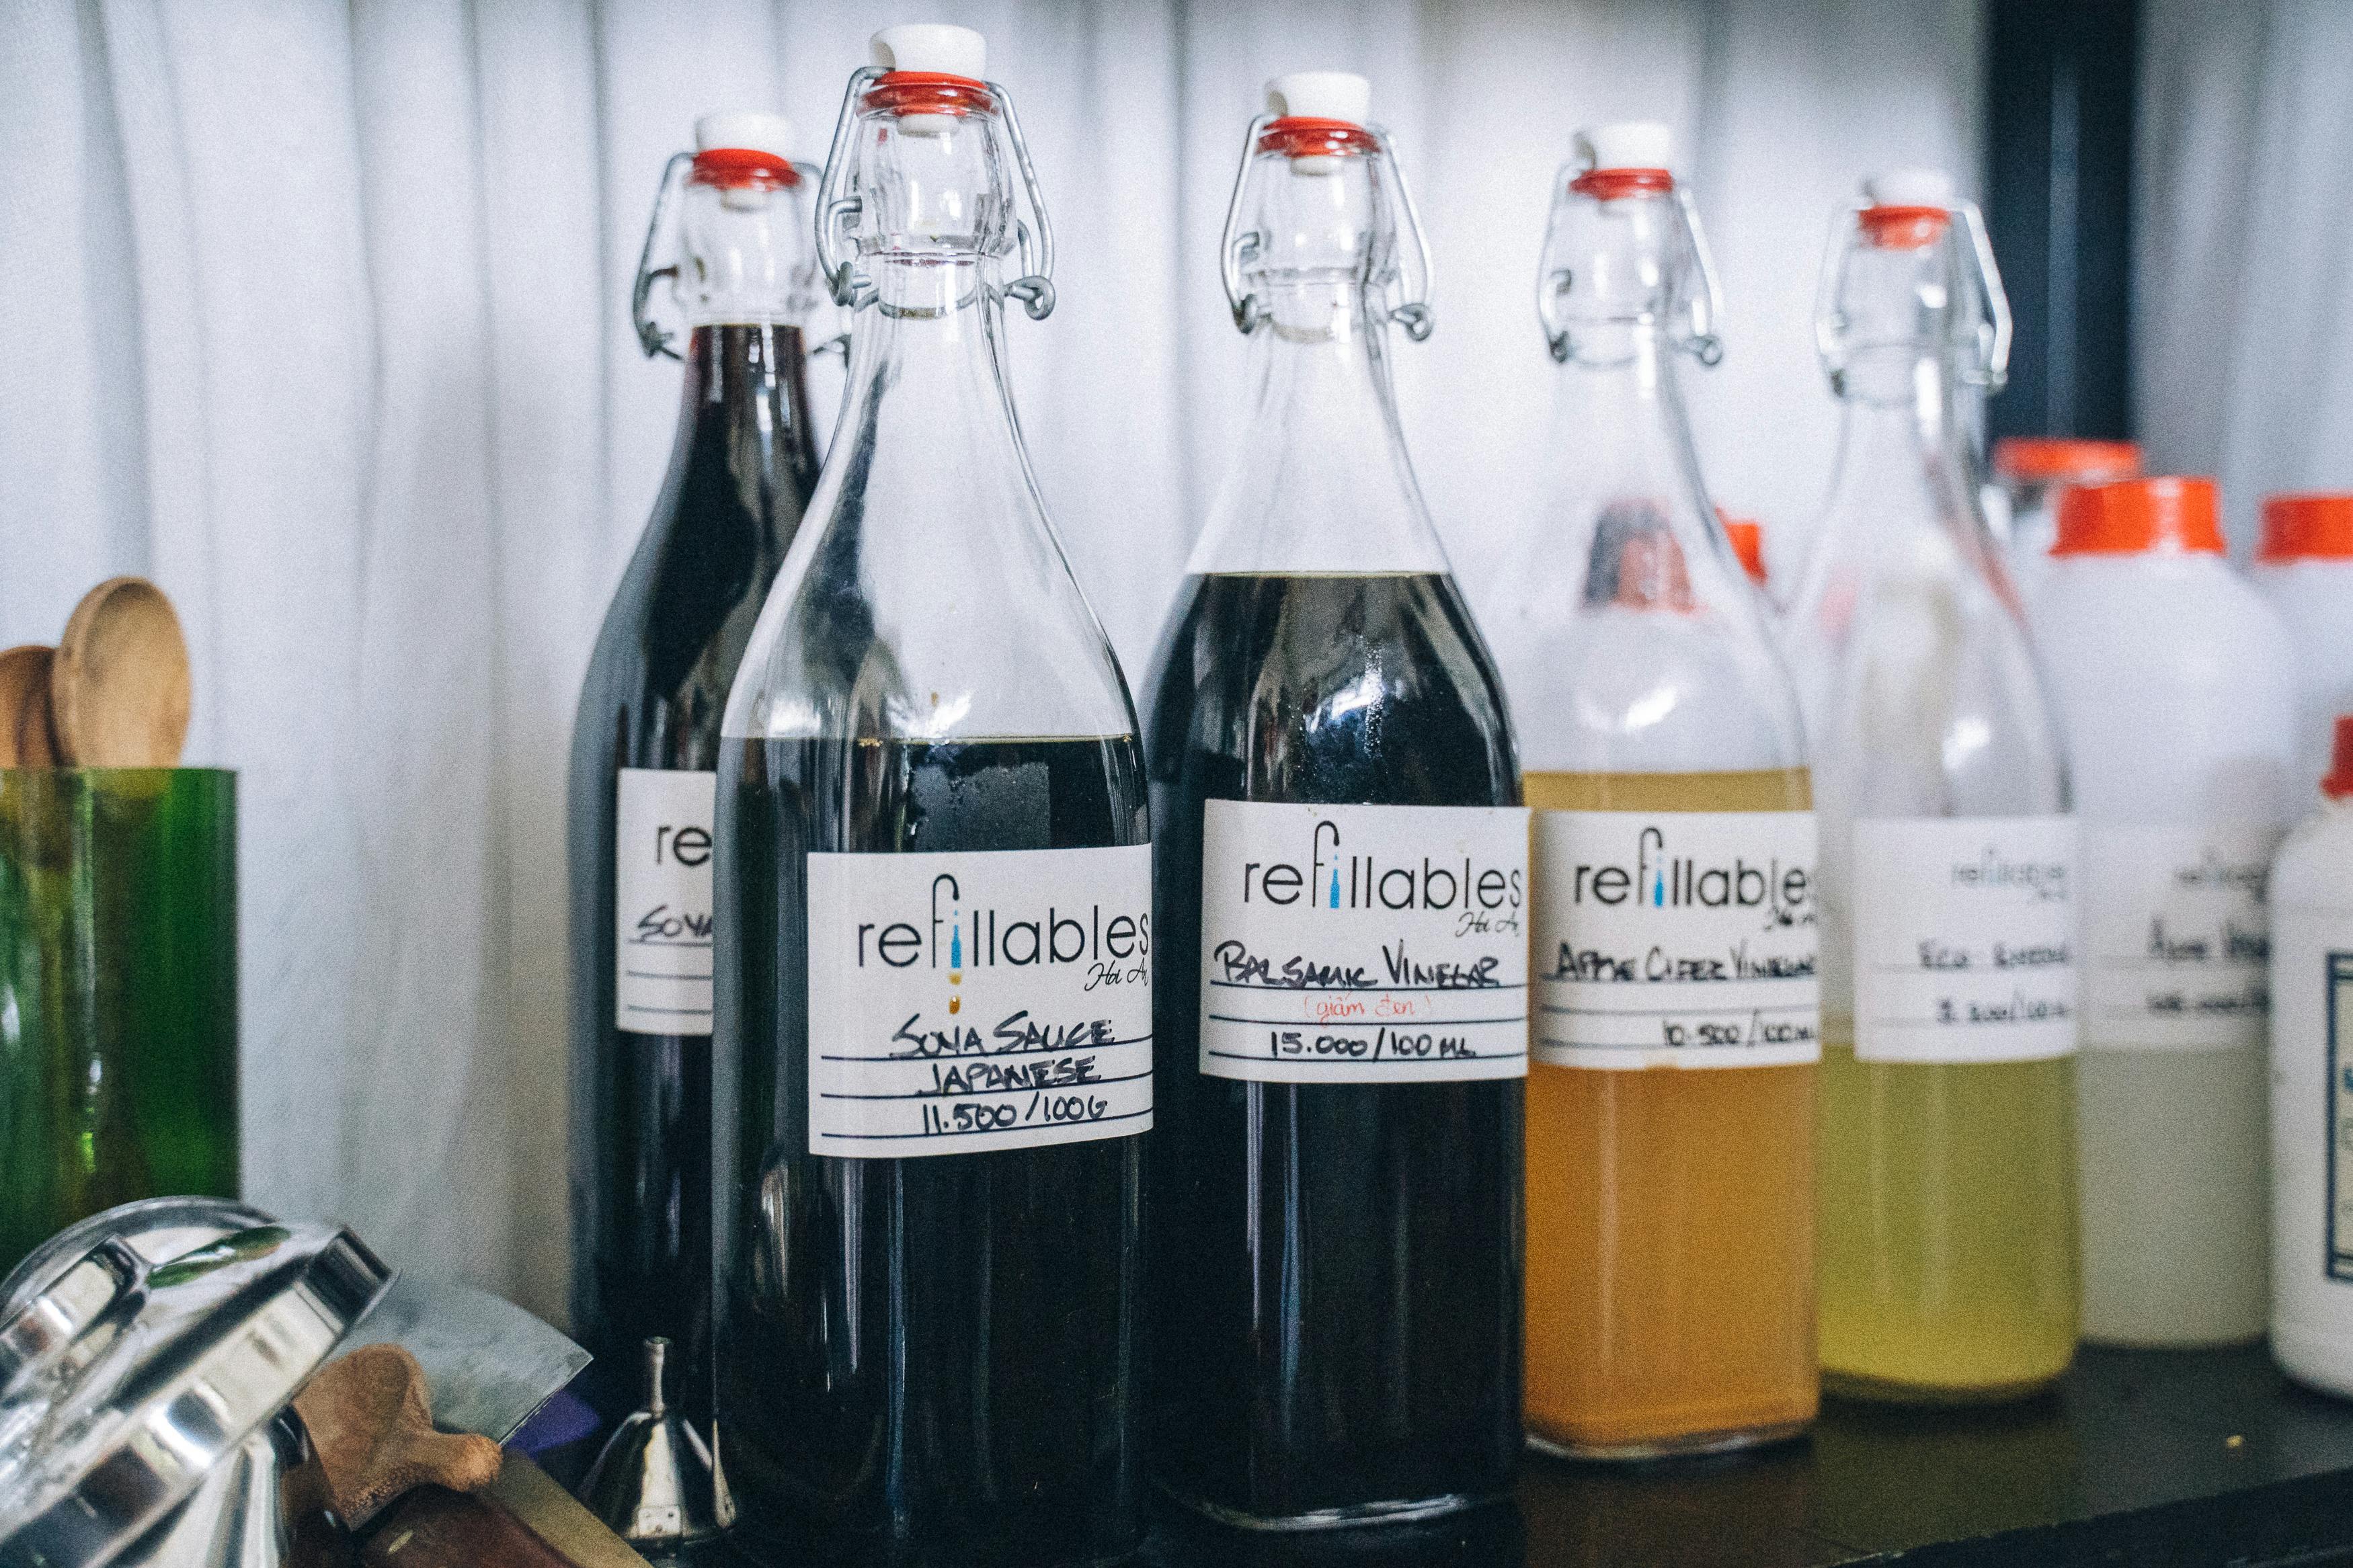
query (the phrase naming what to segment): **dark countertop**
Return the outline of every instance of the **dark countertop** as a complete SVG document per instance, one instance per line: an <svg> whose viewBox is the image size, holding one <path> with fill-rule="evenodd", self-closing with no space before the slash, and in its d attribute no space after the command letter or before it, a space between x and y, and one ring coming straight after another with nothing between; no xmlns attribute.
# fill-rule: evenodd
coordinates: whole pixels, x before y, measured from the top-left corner
<svg viewBox="0 0 2353 1568"><path fill-rule="evenodd" d="M2286 1384L2262 1348L2202 1352L2086 1351L2054 1394L2017 1406L1921 1413L1831 1401L1810 1439L1745 1456L1628 1468L1569 1464L1530 1456L1514 1502L1435 1525L1324 1532L1320 1537L1253 1537L1166 1519L1145 1556L1156 1568L1271 1568L1327 1563L1363 1568L1794 1568L1897 1560L1918 1568L2072 1568L2077 1564L2353 1564L2353 1407Z"/></svg>

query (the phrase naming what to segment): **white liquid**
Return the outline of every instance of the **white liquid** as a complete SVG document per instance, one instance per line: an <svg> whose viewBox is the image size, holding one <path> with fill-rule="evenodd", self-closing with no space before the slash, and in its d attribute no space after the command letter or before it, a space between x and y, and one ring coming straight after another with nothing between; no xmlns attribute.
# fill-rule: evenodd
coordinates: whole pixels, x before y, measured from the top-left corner
<svg viewBox="0 0 2353 1568"><path fill-rule="evenodd" d="M2259 1047L2219 1051L2116 1051L2087 1047L2078 1058L2081 1197L2086 1245L2083 1258L2085 1340L2110 1344L2152 1346L2243 1342L2263 1335L2268 1307L2266 1248L2267 1082L2264 1050Z"/></svg>

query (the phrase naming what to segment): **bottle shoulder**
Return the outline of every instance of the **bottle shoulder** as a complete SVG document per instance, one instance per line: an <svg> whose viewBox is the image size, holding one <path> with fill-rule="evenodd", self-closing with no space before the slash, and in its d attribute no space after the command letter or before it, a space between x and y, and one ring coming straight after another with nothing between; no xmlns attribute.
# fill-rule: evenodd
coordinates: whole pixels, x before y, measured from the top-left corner
<svg viewBox="0 0 2353 1568"><path fill-rule="evenodd" d="M2288 633L2274 612L2217 556L2187 562L2118 558L2062 562L2033 608L2039 651L2064 728L2084 810L2171 817L2202 815L2280 799L2295 743L2295 660Z"/></svg>
<svg viewBox="0 0 2353 1568"><path fill-rule="evenodd" d="M2293 657L2283 616L2265 595L2219 556L2176 558L2137 556L2063 560L2051 563L2033 607L2032 623L2036 635L2052 643L2128 647L2136 651L2224 649L2238 658L2274 667Z"/></svg>
<svg viewBox="0 0 2353 1568"><path fill-rule="evenodd" d="M1110 644L1050 533L1041 526L970 533L877 517L873 496L845 500L830 469L802 531L767 597L728 700L725 733L752 738L830 737L933 742L992 738L1087 738L1134 734L1136 727L1126 682Z"/></svg>
<svg viewBox="0 0 2353 1568"><path fill-rule="evenodd" d="M2353 913L2353 806L2325 800L2287 835L2275 857L2269 895L2273 907L2320 908Z"/></svg>
<svg viewBox="0 0 2353 1568"><path fill-rule="evenodd" d="M1734 616L1702 604L1683 612L1601 605L1562 615L1523 616L1501 609L1483 619L1513 710L1526 766L1579 772L1704 770L1792 767L1803 761L1803 734L1793 686L1779 650L1756 615Z"/></svg>
<svg viewBox="0 0 2353 1568"><path fill-rule="evenodd" d="M1208 792L1237 798L1492 804L1516 800L1517 757L1501 683L1456 584L1443 574L1288 575L1217 574L1187 578L1164 635L1147 685L1147 753L1155 781L1211 773L1219 780Z"/></svg>
<svg viewBox="0 0 2353 1568"><path fill-rule="evenodd" d="M1029 468L999 361L997 306L966 267L892 278L892 299L921 285L929 302L862 307L847 397L801 532L770 595L728 705L725 733L750 738L823 737L931 742L998 737L1092 737L1134 733L1134 713L1120 667L1065 558Z"/></svg>

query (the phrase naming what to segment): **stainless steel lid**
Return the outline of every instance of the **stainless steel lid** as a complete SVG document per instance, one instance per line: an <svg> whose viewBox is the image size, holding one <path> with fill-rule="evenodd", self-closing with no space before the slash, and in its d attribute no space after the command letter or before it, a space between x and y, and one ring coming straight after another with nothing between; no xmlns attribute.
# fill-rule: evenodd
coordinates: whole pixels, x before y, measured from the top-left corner
<svg viewBox="0 0 2353 1568"><path fill-rule="evenodd" d="M38 1289L46 1288L58 1273L106 1239L119 1241L150 1264L162 1264L200 1246L237 1231L276 1223L276 1216L235 1200L193 1195L167 1195L126 1203L85 1218L57 1233L24 1258L0 1283L0 1319L13 1314Z"/></svg>
<svg viewBox="0 0 2353 1568"><path fill-rule="evenodd" d="M11 1279L13 1304L0 1319L0 1566L100 1568L141 1537L282 1408L383 1291L391 1274L351 1233L327 1226L272 1224L238 1229L157 1264L131 1239L96 1226L94 1243L37 1282Z"/></svg>

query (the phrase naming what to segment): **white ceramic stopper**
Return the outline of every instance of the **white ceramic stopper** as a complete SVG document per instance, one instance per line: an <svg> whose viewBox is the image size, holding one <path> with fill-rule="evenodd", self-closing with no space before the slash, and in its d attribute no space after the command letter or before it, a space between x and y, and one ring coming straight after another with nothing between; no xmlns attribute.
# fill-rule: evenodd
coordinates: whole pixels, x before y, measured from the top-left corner
<svg viewBox="0 0 2353 1568"><path fill-rule="evenodd" d="M1651 121L1628 121L1587 127L1576 132L1573 154L1579 164L1586 170L1671 169L1672 132L1666 123Z"/></svg>
<svg viewBox="0 0 2353 1568"><path fill-rule="evenodd" d="M789 161L793 138L792 123L781 114L754 110L734 110L708 113L696 120L694 130L697 153L723 149L757 150Z"/></svg>
<svg viewBox="0 0 2353 1568"><path fill-rule="evenodd" d="M872 63L882 70L934 73L986 80L987 46L984 35L968 27L941 24L905 24L882 29L872 36L871 46Z"/></svg>
<svg viewBox="0 0 2353 1568"><path fill-rule="evenodd" d="M1355 73L1334 71L1304 71L1278 76L1268 82L1266 89L1267 112L1274 116L1335 120L1361 126L1369 119L1370 84L1365 77Z"/></svg>
<svg viewBox="0 0 2353 1568"><path fill-rule="evenodd" d="M1957 194L1953 177L1943 170L1926 167L1903 167L1876 174L1866 178L1862 185L1864 198L1873 205L1950 207Z"/></svg>

